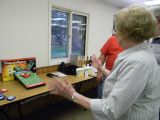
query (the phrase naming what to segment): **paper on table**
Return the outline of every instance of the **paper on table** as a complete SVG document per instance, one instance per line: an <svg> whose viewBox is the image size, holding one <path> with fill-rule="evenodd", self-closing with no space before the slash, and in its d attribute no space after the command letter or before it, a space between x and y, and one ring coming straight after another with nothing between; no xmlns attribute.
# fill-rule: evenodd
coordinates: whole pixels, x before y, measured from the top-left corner
<svg viewBox="0 0 160 120"><path fill-rule="evenodd" d="M52 72L52 74L58 77L63 77L68 76L66 74L59 72Z"/></svg>

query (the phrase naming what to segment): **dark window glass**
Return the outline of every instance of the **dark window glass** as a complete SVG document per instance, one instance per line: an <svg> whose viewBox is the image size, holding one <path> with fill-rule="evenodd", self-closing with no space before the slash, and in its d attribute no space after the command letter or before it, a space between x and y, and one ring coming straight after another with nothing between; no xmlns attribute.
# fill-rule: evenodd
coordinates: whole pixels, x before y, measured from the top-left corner
<svg viewBox="0 0 160 120"><path fill-rule="evenodd" d="M69 14L66 12L64 12L56 10L52 10L52 19L51 24L52 22L51 27L51 58L64 58L68 57L68 40L69 24Z"/></svg>
<svg viewBox="0 0 160 120"><path fill-rule="evenodd" d="M74 55L79 55L84 56L85 54L85 49L86 33L86 18L87 20L86 16L79 15L73 14L72 23L72 52L71 50L73 56Z"/></svg>

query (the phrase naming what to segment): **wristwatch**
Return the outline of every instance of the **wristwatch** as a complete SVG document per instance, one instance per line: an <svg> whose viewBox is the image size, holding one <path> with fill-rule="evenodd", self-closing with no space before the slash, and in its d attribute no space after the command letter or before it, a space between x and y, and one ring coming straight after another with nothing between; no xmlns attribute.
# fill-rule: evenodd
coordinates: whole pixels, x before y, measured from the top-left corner
<svg viewBox="0 0 160 120"><path fill-rule="evenodd" d="M74 102L76 98L76 94L77 94L75 91L71 97Z"/></svg>

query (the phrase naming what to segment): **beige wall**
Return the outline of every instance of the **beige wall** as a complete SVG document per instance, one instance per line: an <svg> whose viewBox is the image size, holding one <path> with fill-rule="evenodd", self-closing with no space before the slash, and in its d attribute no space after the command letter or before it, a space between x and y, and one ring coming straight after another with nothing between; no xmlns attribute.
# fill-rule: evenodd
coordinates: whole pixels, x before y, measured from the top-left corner
<svg viewBox="0 0 160 120"><path fill-rule="evenodd" d="M49 7L48 0L0 0L0 59L13 58L31 57L33 56L37 58L37 67L48 66L48 48L49 44L48 43L49 39L48 34L49 33L48 26L48 11ZM113 7L103 3L98 0L54 0L50 1L55 5L58 6L84 12L89 14L89 27L88 56L93 54L100 55L99 50L106 40L111 34L112 26L112 22L113 16L118 9L118 8Z"/></svg>

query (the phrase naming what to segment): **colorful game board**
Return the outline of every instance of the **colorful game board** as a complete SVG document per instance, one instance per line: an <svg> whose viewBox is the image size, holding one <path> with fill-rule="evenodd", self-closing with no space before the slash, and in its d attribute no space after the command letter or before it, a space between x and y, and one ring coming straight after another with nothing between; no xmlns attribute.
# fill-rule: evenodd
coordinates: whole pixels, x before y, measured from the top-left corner
<svg viewBox="0 0 160 120"><path fill-rule="evenodd" d="M19 81L28 89L36 87L47 84L41 79L41 78L36 75L38 74L31 72L33 71L21 71L19 72L15 72L14 74L16 79Z"/></svg>
<svg viewBox="0 0 160 120"><path fill-rule="evenodd" d="M25 58L15 59L11 59L1 60L2 70L2 80L5 81L14 80L14 75L12 74L16 71L21 71L22 69L25 70L32 70L30 71L35 72L36 70L36 61L35 57L31 57L29 58Z"/></svg>

